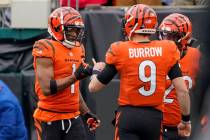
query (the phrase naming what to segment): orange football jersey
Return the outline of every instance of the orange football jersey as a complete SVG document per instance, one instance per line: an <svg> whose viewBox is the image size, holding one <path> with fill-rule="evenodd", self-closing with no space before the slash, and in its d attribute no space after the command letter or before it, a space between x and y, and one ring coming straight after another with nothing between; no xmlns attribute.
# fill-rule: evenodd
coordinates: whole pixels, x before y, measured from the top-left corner
<svg viewBox="0 0 210 140"><path fill-rule="evenodd" d="M163 125L170 126L176 126L180 123L181 119L181 112L180 108L179 103L176 97L176 92L170 80L168 79L167 81L165 94L164 99L164 106L163 113L164 111L163 118ZM199 68L200 53L198 49L190 47L189 47L187 52L185 56L179 61L180 67L182 71L183 77L186 82L187 87L190 89L194 87L195 85L196 76L198 72Z"/></svg>
<svg viewBox="0 0 210 140"><path fill-rule="evenodd" d="M34 45L32 53L34 57L34 64L33 62L35 73L35 91L39 99L38 103L38 107L35 111L34 116L37 119L44 121L53 121L63 119L68 119L75 116L79 115L79 82L76 82L67 88L62 91L57 92L55 95L45 96L44 96L42 92L41 87L37 79L36 67L36 61L37 57L44 57L49 58L53 61L54 69L54 80L66 77L72 75L72 74L80 64L82 59L83 57L84 59L84 49L81 47L77 47L70 49L67 48L57 41L46 39L41 39L43 40L36 41Z"/></svg>
<svg viewBox="0 0 210 140"><path fill-rule="evenodd" d="M117 69L120 76L120 94L118 100L119 105L145 106L152 106L160 110L162 110L164 92L165 90L166 79L165 78L171 68L179 59L180 55L177 47L174 42L170 41L162 40L164 41L152 41L148 43L138 43L131 41L119 42L113 43L109 49L106 54L106 63L115 65L116 69Z"/></svg>

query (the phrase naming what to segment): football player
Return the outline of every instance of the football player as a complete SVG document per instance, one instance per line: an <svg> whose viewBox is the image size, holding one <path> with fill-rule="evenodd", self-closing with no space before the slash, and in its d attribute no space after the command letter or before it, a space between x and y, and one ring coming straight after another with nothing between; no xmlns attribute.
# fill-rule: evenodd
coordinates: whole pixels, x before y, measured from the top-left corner
<svg viewBox="0 0 210 140"><path fill-rule="evenodd" d="M151 40L150 36L156 33L157 21L157 16L154 10L149 6L141 4L137 4L130 7L125 14L125 30L127 37L130 40L116 42L111 45L106 54L106 64L98 63L94 64L92 79L89 84L89 92L96 92L105 87L112 79L116 73L119 73L120 79L120 91L118 100L119 108L116 117L116 123L115 140L158 140L160 136L162 113L163 100L167 75L168 75L177 91L178 99L181 105L181 111L184 118L183 122L188 122L190 113L190 101L187 88L182 77L182 74L177 61L180 59L180 54L176 45L173 41L165 40L160 41L158 40ZM184 127L187 123L183 123Z"/></svg>
<svg viewBox="0 0 210 140"><path fill-rule="evenodd" d="M79 80L80 80L92 74L92 68L84 62L85 53L84 48L81 42L84 35L84 24L81 15L75 9L68 7L62 7L53 11L49 17L48 24L48 30L52 37L52 39L42 39L35 42L32 53L34 57L35 82L35 91L38 97L38 106L35 111L33 116L35 121L35 125L39 140L85 140L85 131L81 117L83 115L90 129L93 130L99 125L99 119L92 113L90 111L86 105L79 91Z"/></svg>
<svg viewBox="0 0 210 140"><path fill-rule="evenodd" d="M191 47L192 37L192 24L188 17L182 14L177 13L173 13L164 18L159 27L158 33L161 40L170 40L174 41L177 45L181 55L180 56L179 64L182 71L183 77L186 83L187 87L191 90L195 85L196 76L198 72L199 68L199 64L200 54L199 50L197 48L193 48ZM167 82L166 89L164 97L163 122L163 140L186 140L191 135L185 135L185 132L186 133L190 134L191 130L191 123L188 118L186 121L183 121L185 117L186 116L182 116L179 103L177 97L177 93L170 79L168 78L167 77Z"/></svg>

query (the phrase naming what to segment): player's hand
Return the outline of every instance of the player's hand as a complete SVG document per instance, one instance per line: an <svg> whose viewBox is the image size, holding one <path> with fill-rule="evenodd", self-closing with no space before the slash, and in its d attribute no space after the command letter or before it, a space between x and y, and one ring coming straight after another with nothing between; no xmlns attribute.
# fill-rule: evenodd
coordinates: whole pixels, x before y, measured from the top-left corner
<svg viewBox="0 0 210 140"><path fill-rule="evenodd" d="M105 63L103 62L96 62L98 63L94 63L93 72L93 74L97 74L101 72L104 68L105 67Z"/></svg>
<svg viewBox="0 0 210 140"><path fill-rule="evenodd" d="M96 70L101 72L104 68L105 67L105 63L103 62L98 62L94 64L93 70Z"/></svg>
<svg viewBox="0 0 210 140"><path fill-rule="evenodd" d="M79 67L78 67L74 73L76 79L79 80L86 78L88 76L92 75L93 67L82 61L82 62Z"/></svg>
<svg viewBox="0 0 210 140"><path fill-rule="evenodd" d="M179 136L184 137L189 137L191 134L191 124L189 120L189 122L185 122L181 121L177 127L178 128L178 132Z"/></svg>
<svg viewBox="0 0 210 140"><path fill-rule="evenodd" d="M99 128L100 122L100 121L98 117L94 114L90 112L89 112L85 114L84 117L85 120L87 124L90 131L96 130L97 128L98 126Z"/></svg>
<svg viewBox="0 0 210 140"><path fill-rule="evenodd" d="M94 65L93 69L93 73L91 74L98 74L104 69L105 65L105 63L103 62L96 62L94 58L92 58L92 61Z"/></svg>

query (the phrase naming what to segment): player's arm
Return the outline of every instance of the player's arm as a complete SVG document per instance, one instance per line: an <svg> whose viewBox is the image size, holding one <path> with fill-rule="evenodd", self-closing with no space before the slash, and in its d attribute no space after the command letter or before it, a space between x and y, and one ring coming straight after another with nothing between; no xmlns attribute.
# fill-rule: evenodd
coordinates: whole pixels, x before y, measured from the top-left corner
<svg viewBox="0 0 210 140"><path fill-rule="evenodd" d="M58 91L62 91L64 89L68 87L75 82L75 81L80 80L81 76L83 78L87 75L83 74L83 70L84 71L83 67L79 67L74 74L71 75L64 78L54 80L54 73L53 62L50 58L38 57L37 56L36 62L37 68L36 70L38 78L39 83L41 87L42 91L45 96L56 94Z"/></svg>
<svg viewBox="0 0 210 140"><path fill-rule="evenodd" d="M190 101L189 92L185 83L184 79L182 77L182 73L180 68L178 64L178 61L171 69L168 74L169 78L172 80L172 84L173 84L176 90L177 96L177 98L180 104L182 115L184 115L185 116L190 114Z"/></svg>
<svg viewBox="0 0 210 140"><path fill-rule="evenodd" d="M178 127L178 134L182 137L189 137L191 134L191 130L190 113L190 101L189 92L187 88L183 78L180 76L182 76L181 71L178 64L177 62L171 69L168 75L172 81L172 85L173 84L176 90L177 98L179 102L182 114L182 121L178 124L177 129Z"/></svg>
<svg viewBox="0 0 210 140"><path fill-rule="evenodd" d="M97 69L100 69L101 65L97 63L96 65L95 63L93 70L93 74L91 78L91 80L89 84L89 88L88 86L90 92L96 92L100 90L106 86L113 78L117 72L117 71L114 65L108 64L106 64L103 70L97 74ZM96 73L95 71L94 69L96 69Z"/></svg>
<svg viewBox="0 0 210 140"><path fill-rule="evenodd" d="M173 78L172 82L176 90L177 96L178 101L179 101L182 113L182 115L187 116L185 115L190 115L190 99L188 90L186 86L186 84L182 77L179 77L174 79Z"/></svg>
<svg viewBox="0 0 210 140"><path fill-rule="evenodd" d="M90 111L85 102L81 94L81 91L80 93L79 103L79 107L81 114L82 115L83 115L89 112L90 112Z"/></svg>
<svg viewBox="0 0 210 140"><path fill-rule="evenodd" d="M169 78L171 79L172 83L176 90L177 98L179 102L181 110L182 116L182 121L178 124L177 129L178 127L178 132L179 136L184 137L189 137L191 134L191 130L190 113L190 101L189 92L186 86L184 79L182 77L182 73L178 63L178 61L171 69L168 74Z"/></svg>

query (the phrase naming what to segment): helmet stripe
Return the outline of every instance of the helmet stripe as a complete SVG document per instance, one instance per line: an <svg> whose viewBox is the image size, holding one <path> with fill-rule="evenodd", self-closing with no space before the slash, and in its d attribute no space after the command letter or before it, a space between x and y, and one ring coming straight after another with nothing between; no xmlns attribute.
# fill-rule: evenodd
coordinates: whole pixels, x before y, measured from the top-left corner
<svg viewBox="0 0 210 140"><path fill-rule="evenodd" d="M165 19L165 21L169 21L170 22L177 27L178 31L180 32L179 26L178 26L176 22L175 22L171 19Z"/></svg>
<svg viewBox="0 0 210 140"><path fill-rule="evenodd" d="M148 7L144 7L143 9L142 18L142 23L140 29L144 23L144 17L147 10L149 10L149 8Z"/></svg>
<svg viewBox="0 0 210 140"><path fill-rule="evenodd" d="M134 25L139 22L138 21L139 17L138 19L139 16L139 13L142 13L138 11L140 10L139 7L137 7L136 12L135 21Z"/></svg>
<svg viewBox="0 0 210 140"><path fill-rule="evenodd" d="M132 13L134 9L135 8L131 7L127 10L131 11L129 13L129 15L132 15Z"/></svg>
<svg viewBox="0 0 210 140"><path fill-rule="evenodd" d="M65 22L68 23L68 21L79 18L81 18L81 16L74 16L70 18Z"/></svg>
<svg viewBox="0 0 210 140"><path fill-rule="evenodd" d="M182 32L184 31L184 25L182 23L184 22L178 17L173 15L171 18L171 20L173 20L176 24L178 26L179 32ZM181 27L183 28L180 28ZM182 30L183 31L181 31L181 30Z"/></svg>
<svg viewBox="0 0 210 140"><path fill-rule="evenodd" d="M181 26L178 26L179 28L179 31L182 32L184 32L185 28L186 27L182 24L183 22L183 20L178 16L174 16L172 17L174 21L175 22L179 25L181 25L183 27L181 28L180 27ZM182 31L180 30L180 29L182 29ZM177 22L178 22L179 23L177 23Z"/></svg>
<svg viewBox="0 0 210 140"><path fill-rule="evenodd" d="M184 32L187 32L189 27L188 28L188 21L182 16L178 16L180 19L185 20L183 21L187 23L186 25L185 23L187 30Z"/></svg>

